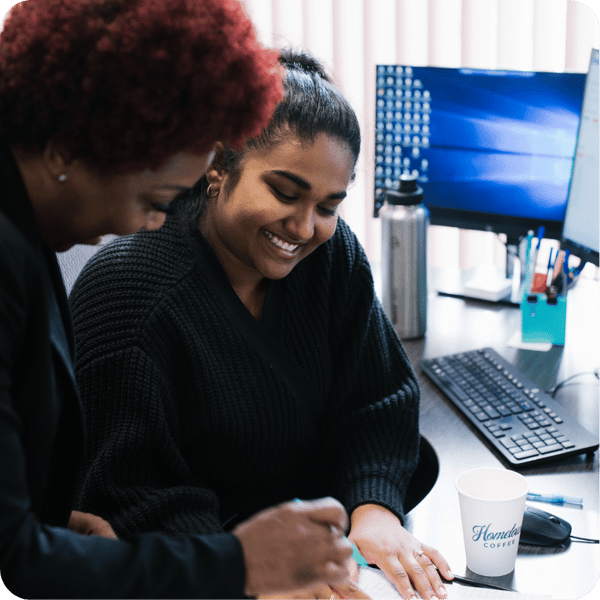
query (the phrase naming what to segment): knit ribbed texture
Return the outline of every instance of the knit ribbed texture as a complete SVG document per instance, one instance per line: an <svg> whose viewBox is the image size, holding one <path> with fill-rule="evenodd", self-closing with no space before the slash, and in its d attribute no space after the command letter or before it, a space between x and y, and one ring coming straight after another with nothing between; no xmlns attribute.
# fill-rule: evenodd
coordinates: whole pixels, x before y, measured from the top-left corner
<svg viewBox="0 0 600 600"><path fill-rule="evenodd" d="M221 293L240 303L231 286L220 292L214 271L215 258L202 237L170 217L162 229L118 239L96 254L82 272L71 294L77 346L77 377L84 405L87 436L87 452L79 508L108 518L118 534L156 530L168 533L221 531L221 523L230 517L243 518L259 509L291 497L335 496L351 511L358 505L371 502L383 505L403 519L402 501L417 459L419 391L416 380L399 341L374 294L373 281L365 254L349 228L340 220L333 238L309 255L282 282L285 300L281 349L295 359L317 391L313 402L298 401L275 361L266 360L248 333L249 312L236 317Z"/></svg>

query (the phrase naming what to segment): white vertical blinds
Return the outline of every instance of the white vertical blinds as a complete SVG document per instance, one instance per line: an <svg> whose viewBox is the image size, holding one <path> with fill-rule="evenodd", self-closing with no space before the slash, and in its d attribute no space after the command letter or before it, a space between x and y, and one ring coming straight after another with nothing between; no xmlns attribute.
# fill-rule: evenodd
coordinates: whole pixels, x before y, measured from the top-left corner
<svg viewBox="0 0 600 600"><path fill-rule="evenodd" d="M600 40L600 0L243 0L263 43L277 47L288 45L305 47L326 63L358 114L361 124L363 143L356 181L343 205L342 215L356 233L373 263L380 262L380 223L372 217L373 195L375 64L394 63L448 67L497 68L521 70L564 71L586 72L592 47L598 47ZM463 268L482 263L504 264L504 247L495 235L487 232L463 231L442 227L431 227L429 259L434 266L459 266Z"/></svg>

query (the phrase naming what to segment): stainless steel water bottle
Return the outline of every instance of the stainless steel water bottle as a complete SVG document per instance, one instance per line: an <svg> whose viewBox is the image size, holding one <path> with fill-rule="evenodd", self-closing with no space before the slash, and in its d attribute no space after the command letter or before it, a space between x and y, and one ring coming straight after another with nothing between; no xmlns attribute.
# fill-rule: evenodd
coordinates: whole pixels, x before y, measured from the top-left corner
<svg viewBox="0 0 600 600"><path fill-rule="evenodd" d="M387 190L384 195L385 201L379 213L382 223L382 303L385 311L401 339L419 338L425 334L427 317L427 235L429 223L429 212L423 203L424 194L417 182L417 175L401 175L398 190Z"/></svg>

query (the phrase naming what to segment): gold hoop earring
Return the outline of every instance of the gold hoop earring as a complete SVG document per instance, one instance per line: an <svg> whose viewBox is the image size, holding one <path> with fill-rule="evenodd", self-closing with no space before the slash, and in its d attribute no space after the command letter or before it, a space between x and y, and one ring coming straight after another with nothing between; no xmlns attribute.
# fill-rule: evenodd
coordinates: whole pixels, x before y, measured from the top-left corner
<svg viewBox="0 0 600 600"><path fill-rule="evenodd" d="M208 198L216 198L219 194L219 190L217 189L215 194L211 195L210 191L212 186L212 184L209 184L209 185L206 192Z"/></svg>

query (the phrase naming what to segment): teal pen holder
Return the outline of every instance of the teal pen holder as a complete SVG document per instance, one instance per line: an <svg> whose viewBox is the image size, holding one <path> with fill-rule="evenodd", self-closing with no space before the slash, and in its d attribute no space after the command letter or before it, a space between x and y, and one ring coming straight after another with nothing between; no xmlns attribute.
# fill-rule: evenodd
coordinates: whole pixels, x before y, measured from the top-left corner
<svg viewBox="0 0 600 600"><path fill-rule="evenodd" d="M521 304L522 328L522 342L527 343L550 343L556 345L564 345L565 341L567 296L563 295L550 297L542 293L524 295Z"/></svg>

